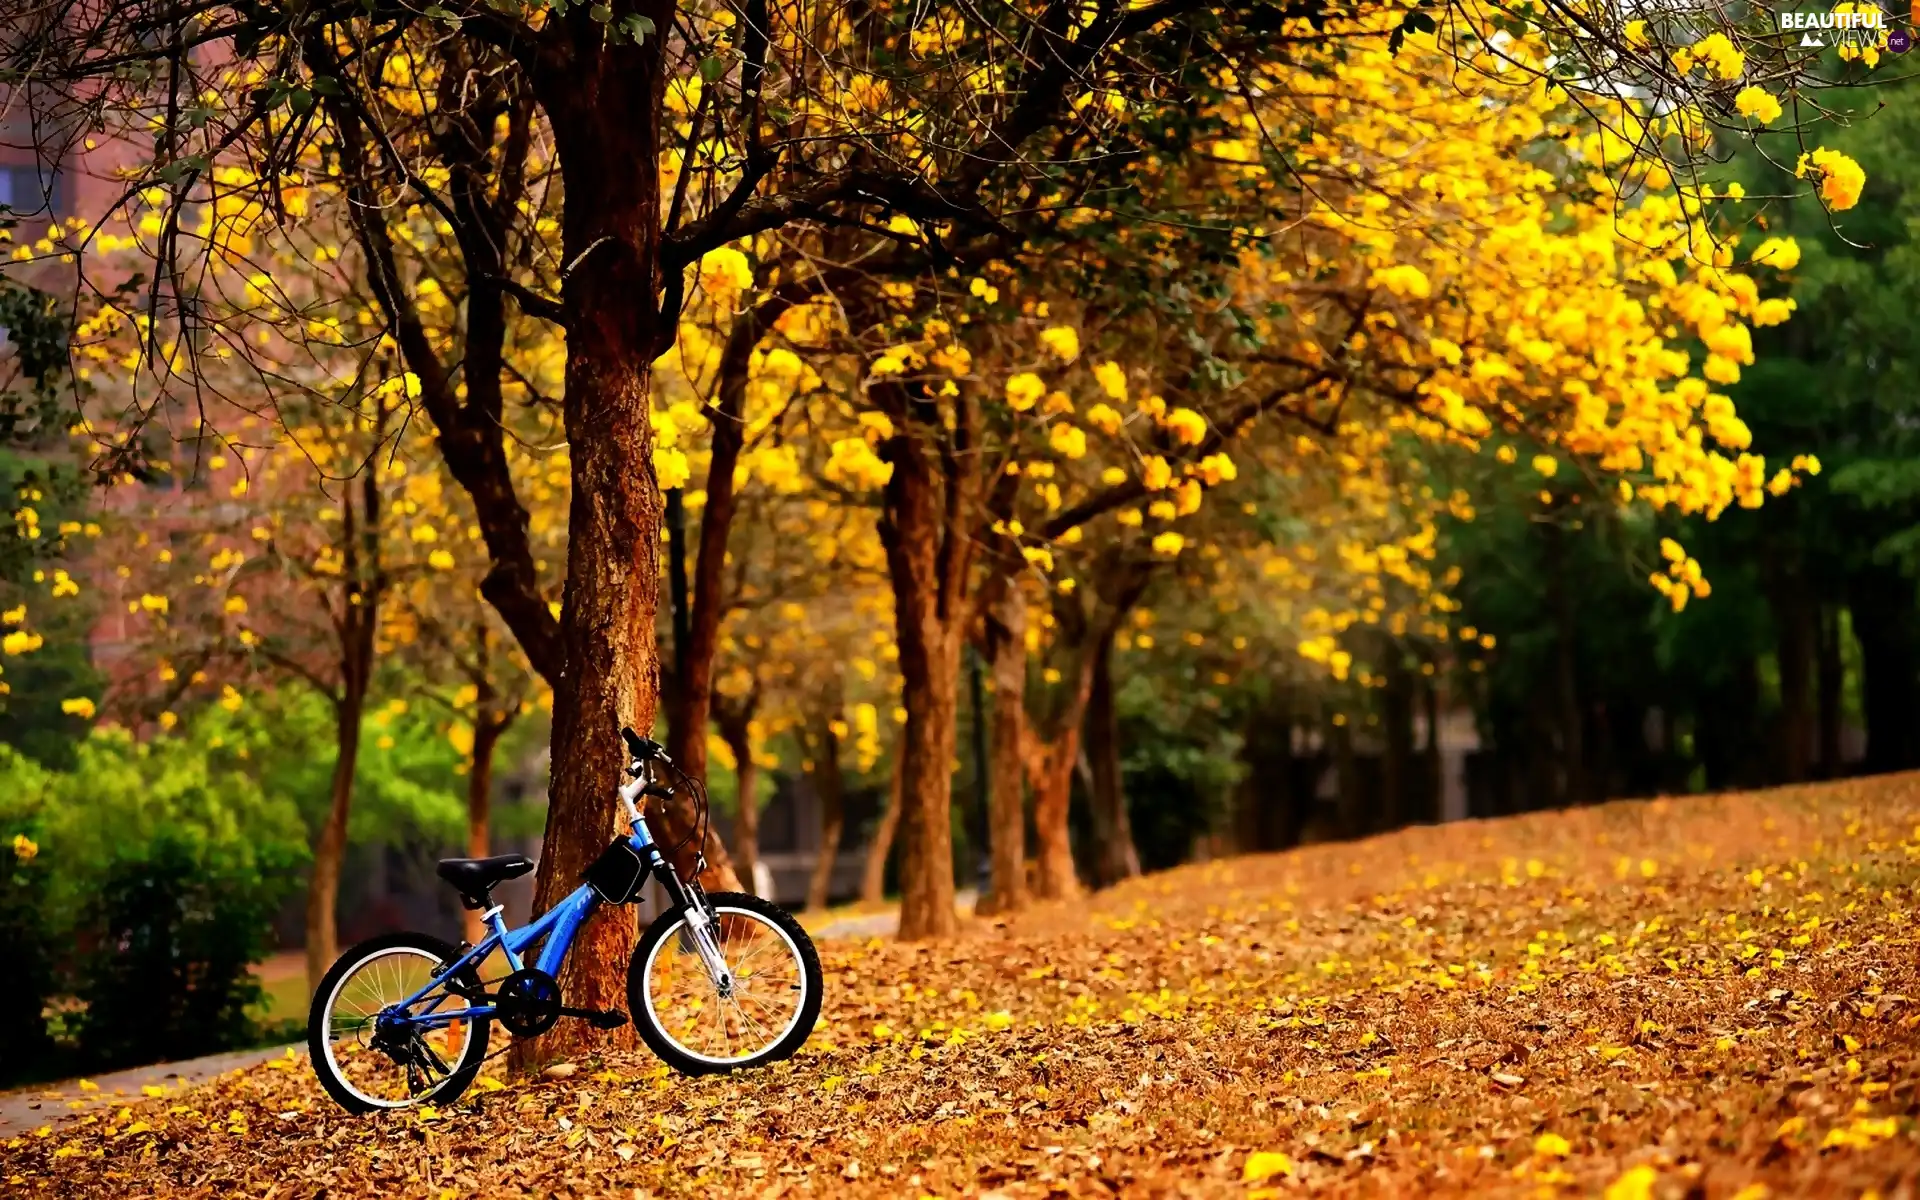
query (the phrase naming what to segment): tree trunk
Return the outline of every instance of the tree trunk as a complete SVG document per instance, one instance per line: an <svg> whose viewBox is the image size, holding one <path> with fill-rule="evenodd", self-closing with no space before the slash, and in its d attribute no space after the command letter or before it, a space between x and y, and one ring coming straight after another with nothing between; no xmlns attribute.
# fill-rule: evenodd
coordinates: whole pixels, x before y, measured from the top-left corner
<svg viewBox="0 0 1920 1200"><path fill-rule="evenodd" d="M902 693L907 719L903 733L904 767L899 823L901 900L900 938L910 940L949 936L957 931L951 816L961 640L968 604L964 594L971 521L955 480L941 486L929 461L927 441L938 436L939 425L914 402L915 423L883 444L884 456L892 465L880 528L894 593ZM909 419L903 411L896 425Z"/></svg>
<svg viewBox="0 0 1920 1200"><path fill-rule="evenodd" d="M878 906L884 899L885 868L894 841L901 809L905 759L902 746L896 744L890 771L890 785L886 806L867 851L861 891L861 904L867 906Z"/></svg>
<svg viewBox="0 0 1920 1200"><path fill-rule="evenodd" d="M948 936L957 931L951 824L951 763L954 755L957 707L958 655L943 647L938 654L907 653L902 652L904 695L909 714L904 737L906 753L898 834L902 899L900 937L909 940Z"/></svg>
<svg viewBox="0 0 1920 1200"><path fill-rule="evenodd" d="M758 857L758 825L759 813L757 793L758 766L753 757L751 722L756 701L750 700L737 710L729 706L720 706L717 720L722 737L735 759L737 802L732 850L734 867L742 882L757 894L755 880Z"/></svg>
<svg viewBox="0 0 1920 1200"><path fill-rule="evenodd" d="M990 887L975 909L980 916L1013 913L1027 907L1024 783L1026 743L1026 601L1017 585L1009 587L987 620L988 651L992 665L993 689L989 831L991 858Z"/></svg>
<svg viewBox="0 0 1920 1200"><path fill-rule="evenodd" d="M1088 765L1089 793L1095 839L1094 872L1097 885L1106 887L1142 873L1138 850L1132 834L1121 772L1118 718L1112 674L1113 633L1110 629L1094 648L1095 657L1085 723L1085 757Z"/></svg>
<svg viewBox="0 0 1920 1200"><path fill-rule="evenodd" d="M811 776L820 805L821 825L818 856L810 879L806 905L808 910L817 912L825 909L829 900L833 871L844 829L844 786L839 760L839 741L829 722L822 722L816 733Z"/></svg>
<svg viewBox="0 0 1920 1200"><path fill-rule="evenodd" d="M1080 752L1080 718L1084 713L1085 704L1075 704L1072 722L1051 741L1030 740L1029 775L1032 787L1036 850L1035 894L1044 899L1066 899L1079 895L1082 889L1073 860L1069 822L1072 776Z"/></svg>
<svg viewBox="0 0 1920 1200"><path fill-rule="evenodd" d="M1842 759L1842 702L1844 683L1844 665L1841 646L1840 607L1831 604L1821 606L1817 668L1819 761L1821 777L1828 779L1840 779L1846 771Z"/></svg>
<svg viewBox="0 0 1920 1200"><path fill-rule="evenodd" d="M467 783L467 811L468 823L467 854L473 858L486 857L490 852L490 804L495 750L510 721L498 721L485 706L487 697L483 694L474 728ZM476 945L487 935L479 912L466 909L464 917L465 938L470 945Z"/></svg>
<svg viewBox="0 0 1920 1200"><path fill-rule="evenodd" d="M1058 706L1050 716L1051 738L1038 729L1029 729L1026 740L1028 777L1033 795L1033 819L1035 839L1035 895L1046 900L1073 898L1083 892L1072 853L1070 815L1073 773L1079 759L1082 730L1092 686L1096 645L1084 641L1079 647L1079 663L1067 695L1052 697ZM1089 636L1083 622L1081 636Z"/></svg>
<svg viewBox="0 0 1920 1200"><path fill-rule="evenodd" d="M376 468L369 466L360 477L360 510L356 514L353 487L342 488L340 541L346 584L337 614L339 689L333 695L336 723L336 760L331 781L329 810L315 845L306 908L306 956L309 987L315 987L338 955L337 903L366 697L370 686L380 605L387 582L381 564L381 492ZM373 432L376 445L384 437L384 407L377 410Z"/></svg>
<svg viewBox="0 0 1920 1200"><path fill-rule="evenodd" d="M710 458L686 619L684 644L676 646L677 670L669 695L669 752L687 773L704 781L707 767L705 731L712 702L713 668L728 602L724 577L729 534L739 501L733 478L745 443L746 401L752 356L763 335L792 304L792 297L778 294L737 315L718 363L714 404L707 409L711 422ZM738 868L750 881L752 861Z"/></svg>
<svg viewBox="0 0 1920 1200"><path fill-rule="evenodd" d="M577 887L580 875L619 830L616 794L625 765L621 726L648 731L654 723L660 673L655 638L662 500L653 467L649 393L651 364L661 343L658 173L662 100L661 37L633 46L574 44L581 61L568 64L561 82L542 76L566 193L562 227L563 254L572 266L561 295L567 326L563 413L572 477L566 585L559 625L565 670L554 686L550 804L535 886L535 912L545 912ZM625 1008L625 973L637 936L632 908L603 907L583 926L560 974L561 993L569 1006L597 1009ZM515 1051L520 1067L613 1044L631 1044L630 1026L609 1034L574 1019ZM691 801L682 800L661 816L663 841L694 824ZM715 886L738 886L722 849L708 845ZM676 866L689 871L700 848L689 845ZM654 4L656 23L671 21L671 11Z"/></svg>
<svg viewBox="0 0 1920 1200"><path fill-rule="evenodd" d="M306 966L309 987L315 987L339 955L336 921L337 900L352 798L365 693L350 688L338 700L336 707L336 760L331 777L329 810L315 844L305 912Z"/></svg>

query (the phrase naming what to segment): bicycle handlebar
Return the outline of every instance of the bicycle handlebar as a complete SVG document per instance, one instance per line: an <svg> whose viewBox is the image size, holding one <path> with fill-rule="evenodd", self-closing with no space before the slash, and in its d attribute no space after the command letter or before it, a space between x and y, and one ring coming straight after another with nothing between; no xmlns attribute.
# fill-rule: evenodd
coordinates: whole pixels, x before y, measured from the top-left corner
<svg viewBox="0 0 1920 1200"><path fill-rule="evenodd" d="M627 773L636 779L649 778L640 795L667 801L684 788L691 797L697 812L695 825L670 851L675 854L692 840L697 838L697 871L705 869L705 851L710 819L710 808L704 786L697 780L691 779L674 764L661 745L638 734L629 727L623 727L621 732L631 760ZM664 785L649 777L651 765L660 762L676 777L676 782Z"/></svg>
<svg viewBox="0 0 1920 1200"><path fill-rule="evenodd" d="M639 735L631 728L623 727L622 734L632 759L643 763L665 757L664 749L657 743Z"/></svg>

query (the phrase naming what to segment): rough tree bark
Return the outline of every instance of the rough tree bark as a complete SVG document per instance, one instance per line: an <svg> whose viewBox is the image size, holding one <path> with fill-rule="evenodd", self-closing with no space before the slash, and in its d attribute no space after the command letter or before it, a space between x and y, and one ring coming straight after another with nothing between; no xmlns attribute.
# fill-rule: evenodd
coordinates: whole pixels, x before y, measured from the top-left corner
<svg viewBox="0 0 1920 1200"><path fill-rule="evenodd" d="M661 500L651 464L650 363L662 346L658 163L663 89L662 38L620 43L582 15L532 54L532 92L549 116L567 198L560 237L568 270L560 304L537 314L559 322L568 334L563 417L571 455L572 492L564 600L557 621L542 594L528 536L529 515L516 494L504 444L502 384L508 233L523 186L532 97L502 97L512 146L497 179L488 164L490 120L473 124L478 140L451 129L442 151L450 160L451 222L467 267L466 334L457 368L439 357L398 263L370 146L358 113L343 98L328 96L355 236L365 254L370 286L419 389L449 471L471 497L492 565L481 589L553 691L552 776L544 848L535 883L535 912L543 911L571 890L579 874L615 833L622 725L651 729L659 684L654 634ZM571 1006L623 1007L624 970L636 936L632 912L604 908L577 938L560 983ZM517 1065L631 1040L630 1030L601 1035L583 1022L566 1021L537 1043L516 1046ZM651 814L662 841L677 845L695 828L695 808L683 798ZM707 846L709 887L738 886L718 841ZM495 80L450 59L445 76L460 87L491 88ZM339 73L333 44L317 36L304 43L310 62ZM650 0L634 12L664 29L672 20L671 6ZM689 838L676 865L690 870L699 849Z"/></svg>
<svg viewBox="0 0 1920 1200"><path fill-rule="evenodd" d="M1027 735L1025 694L1027 670L1026 601L1019 587L1009 587L985 617L986 654L991 664L993 693L989 814L990 888L975 907L978 915L998 915L1016 912L1027 906L1024 774Z"/></svg>
<svg viewBox="0 0 1920 1200"><path fill-rule="evenodd" d="M1027 764L1032 791L1035 840L1034 894L1043 899L1069 899L1083 892L1072 856L1069 821L1072 775L1078 758L1081 731L1077 720L1049 740L1031 738ZM1084 700L1074 706L1084 712Z"/></svg>
<svg viewBox="0 0 1920 1200"><path fill-rule="evenodd" d="M909 940L948 936L957 931L951 821L951 795L962 642L971 614L966 589L974 539L974 409L963 397L950 432L933 405L900 389L894 393L895 434L881 445L882 458L892 465L880 527L894 594L903 700L908 716L902 737L904 760L898 836L902 895L899 937ZM937 472L929 455L938 452L943 462Z"/></svg>
<svg viewBox="0 0 1920 1200"><path fill-rule="evenodd" d="M566 583L559 631L564 667L553 685L552 774L543 853L536 873L534 910L544 913L575 887L581 874L618 830L616 795L623 766L621 727L653 728L659 679L655 629L662 501L653 469L649 395L651 364L659 337L660 200L657 177L664 82L659 37L638 46L608 47L569 63L565 82L543 98L550 116L567 196L562 225L563 254L574 267L562 290L568 339L563 414L572 474ZM625 973L637 936L630 906L607 906L584 925L560 974L561 991L570 1006L598 1009L625 1008ZM609 1040L578 1020L560 1022L534 1046L518 1044L520 1065L591 1050ZM610 1036L621 1044L632 1041L629 1026ZM654 4L660 28L672 12Z"/></svg>

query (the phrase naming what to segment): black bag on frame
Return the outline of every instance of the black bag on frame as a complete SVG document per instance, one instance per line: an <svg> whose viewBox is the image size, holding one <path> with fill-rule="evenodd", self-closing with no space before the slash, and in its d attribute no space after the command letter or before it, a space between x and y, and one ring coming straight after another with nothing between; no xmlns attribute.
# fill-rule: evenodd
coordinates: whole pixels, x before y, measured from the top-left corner
<svg viewBox="0 0 1920 1200"><path fill-rule="evenodd" d="M591 886L602 901L609 904L625 904L635 899L648 874L648 867L638 851L625 838L616 838L583 874L582 878Z"/></svg>

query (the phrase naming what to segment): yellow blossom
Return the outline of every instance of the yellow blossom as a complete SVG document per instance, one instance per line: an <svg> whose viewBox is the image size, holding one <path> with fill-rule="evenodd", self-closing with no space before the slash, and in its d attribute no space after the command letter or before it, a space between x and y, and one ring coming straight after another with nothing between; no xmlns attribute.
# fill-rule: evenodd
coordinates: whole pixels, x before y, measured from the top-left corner
<svg viewBox="0 0 1920 1200"><path fill-rule="evenodd" d="M1782 115L1782 106L1776 97L1760 86L1748 86L1735 96L1736 111L1741 115L1749 118L1764 126L1770 124Z"/></svg>
<svg viewBox="0 0 1920 1200"><path fill-rule="evenodd" d="M1800 261L1801 253L1797 242L1792 237L1769 237L1758 246L1750 258L1753 263L1772 267L1778 270L1787 271L1794 269Z"/></svg>
<svg viewBox="0 0 1920 1200"><path fill-rule="evenodd" d="M1031 372L1021 372L1008 379L1005 386L1005 396L1010 407L1019 412L1030 410L1046 392L1046 386L1039 376Z"/></svg>
<svg viewBox="0 0 1920 1200"><path fill-rule="evenodd" d="M1850 209L1858 203L1865 181L1864 171L1853 159L1838 151L1820 147L1801 156L1796 165L1796 176L1817 178L1819 195L1830 208L1837 211Z"/></svg>
<svg viewBox="0 0 1920 1200"><path fill-rule="evenodd" d="M1079 357L1080 345L1077 331L1069 326L1054 326L1043 331L1040 336L1042 342L1053 355L1063 362L1070 363Z"/></svg>

